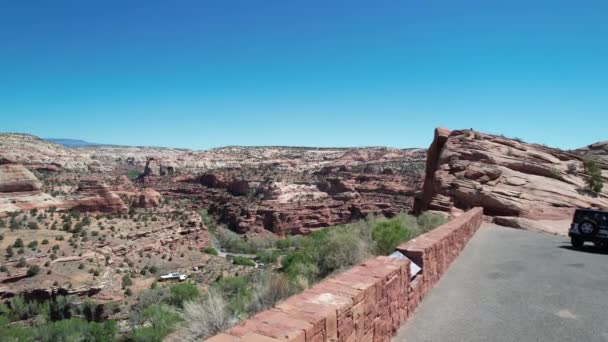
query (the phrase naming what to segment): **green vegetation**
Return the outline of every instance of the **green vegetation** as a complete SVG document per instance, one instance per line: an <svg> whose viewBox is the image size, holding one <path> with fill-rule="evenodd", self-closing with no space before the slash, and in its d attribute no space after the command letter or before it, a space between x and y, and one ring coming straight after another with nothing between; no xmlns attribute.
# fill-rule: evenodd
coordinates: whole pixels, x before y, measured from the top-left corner
<svg viewBox="0 0 608 342"><path fill-rule="evenodd" d="M36 276L39 272L40 270L39 266L35 265L29 267L26 273L27 276L30 277Z"/></svg>
<svg viewBox="0 0 608 342"><path fill-rule="evenodd" d="M232 260L232 261L235 265L252 266L256 266L256 263L252 260L248 258L240 256L231 256Z"/></svg>
<svg viewBox="0 0 608 342"><path fill-rule="evenodd" d="M100 323L92 321L92 315L86 315L87 303L80 307L72 303L68 298L61 296L43 303L39 303L35 301L27 301L22 297L18 296L10 299L6 304L0 302L0 340L5 341L49 341L116 341L117 328L114 321L107 321ZM31 327L21 321L33 319ZM75 315L82 315L88 319L73 317Z"/></svg>
<svg viewBox="0 0 608 342"><path fill-rule="evenodd" d="M23 240L21 238L17 238L13 244L13 247L18 248L20 248L24 246Z"/></svg>
<svg viewBox="0 0 608 342"><path fill-rule="evenodd" d="M585 181L587 186L587 190L593 193L593 194L597 194L601 192L603 187L603 181L602 176L601 169L597 162L593 160L584 160Z"/></svg>
<svg viewBox="0 0 608 342"><path fill-rule="evenodd" d="M215 248L209 247L202 249L202 252L207 253L205 254L216 255L217 257L218 253L218 252Z"/></svg>
<svg viewBox="0 0 608 342"><path fill-rule="evenodd" d="M189 283L180 283L175 285L170 288L171 298L170 303L178 307L182 307L185 301L194 299L200 296L198 289L195 284Z"/></svg>
<svg viewBox="0 0 608 342"><path fill-rule="evenodd" d="M141 173L136 170L130 170L129 172L128 170L127 176L130 180L134 180L140 177Z"/></svg>

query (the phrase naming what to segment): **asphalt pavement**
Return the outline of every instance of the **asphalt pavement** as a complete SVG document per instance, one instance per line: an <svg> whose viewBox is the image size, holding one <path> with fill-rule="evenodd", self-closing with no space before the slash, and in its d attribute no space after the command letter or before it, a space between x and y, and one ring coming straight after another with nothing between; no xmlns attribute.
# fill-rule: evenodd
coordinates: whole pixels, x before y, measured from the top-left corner
<svg viewBox="0 0 608 342"><path fill-rule="evenodd" d="M589 246L580 251L571 249L568 237L501 227L485 223L444 275L393 339L394 342L509 341L608 341L608 253Z"/></svg>

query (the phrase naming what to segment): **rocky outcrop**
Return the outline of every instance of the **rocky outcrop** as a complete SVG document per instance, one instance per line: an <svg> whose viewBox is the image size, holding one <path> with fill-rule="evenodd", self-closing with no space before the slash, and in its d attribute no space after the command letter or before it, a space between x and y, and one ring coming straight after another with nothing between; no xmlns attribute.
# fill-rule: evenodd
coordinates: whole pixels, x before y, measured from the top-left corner
<svg viewBox="0 0 608 342"><path fill-rule="evenodd" d="M417 178L394 174L372 174L348 172L346 168L324 168L309 183L299 183L284 181L244 181L230 173L208 173L200 177L200 184L189 182L174 182L157 186L159 191L166 197L197 199L198 203L215 215L231 229L240 233L265 233L270 232L280 235L287 233L298 234L306 234L317 229L346 223L372 214L390 216L411 210L415 190L419 184ZM241 196L247 192L255 196Z"/></svg>
<svg viewBox="0 0 608 342"><path fill-rule="evenodd" d="M159 206L162 200L162 195L157 191L151 188L143 189L139 195L137 203L137 207L142 208L150 208Z"/></svg>
<svg viewBox="0 0 608 342"><path fill-rule="evenodd" d="M47 208L52 207L60 207L64 204L59 200L41 191L42 187L42 183L26 168L23 165L12 162L6 158L0 156L0 217L5 216L7 212Z"/></svg>
<svg viewBox="0 0 608 342"><path fill-rule="evenodd" d="M584 157L584 158L597 160L608 165L608 141L604 141L602 142L598 142L576 150L573 152Z"/></svg>
<svg viewBox="0 0 608 342"><path fill-rule="evenodd" d="M11 162L3 157L0 161L0 192L4 193L41 191L42 184L31 172L22 165Z"/></svg>
<svg viewBox="0 0 608 342"><path fill-rule="evenodd" d="M428 151L423 191L417 195L414 208L415 213L427 210L455 211L466 210L475 206L483 207L485 215L518 217L535 220L544 219L556 220L569 218L574 208L608 208L608 199L606 190L597 196L586 193L582 165L582 158L575 154L544 146L468 130L450 131L444 128L436 128L434 139Z"/></svg>
<svg viewBox="0 0 608 342"><path fill-rule="evenodd" d="M142 177L153 176L171 176L175 174L176 168L174 164L170 163L163 163L159 160L154 158L148 158L145 165L144 170Z"/></svg>
<svg viewBox="0 0 608 342"><path fill-rule="evenodd" d="M68 207L84 212L122 213L128 213L128 208L122 200L104 184L97 180L84 180L79 183L77 191L66 200Z"/></svg>

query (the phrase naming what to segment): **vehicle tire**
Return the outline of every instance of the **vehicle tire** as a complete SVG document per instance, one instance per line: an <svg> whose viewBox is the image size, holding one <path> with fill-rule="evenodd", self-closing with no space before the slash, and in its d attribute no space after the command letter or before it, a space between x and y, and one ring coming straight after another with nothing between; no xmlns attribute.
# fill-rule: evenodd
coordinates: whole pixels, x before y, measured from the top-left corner
<svg viewBox="0 0 608 342"><path fill-rule="evenodd" d="M575 237L571 237L571 243L573 247L573 248L578 249L582 248L583 244L584 244L584 240L580 239L582 238Z"/></svg>
<svg viewBox="0 0 608 342"><path fill-rule="evenodd" d="M582 221L579 225L578 229L581 234L587 236L594 236L598 231L598 227L596 223L594 221L586 219Z"/></svg>

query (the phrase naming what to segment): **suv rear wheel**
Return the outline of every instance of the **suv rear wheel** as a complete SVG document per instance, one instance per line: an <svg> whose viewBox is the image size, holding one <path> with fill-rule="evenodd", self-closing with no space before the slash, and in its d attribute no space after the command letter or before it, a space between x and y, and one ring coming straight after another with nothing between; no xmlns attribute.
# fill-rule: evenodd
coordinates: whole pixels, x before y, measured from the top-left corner
<svg viewBox="0 0 608 342"><path fill-rule="evenodd" d="M592 236L596 234L597 232L597 225L594 221L590 220L587 219L580 223L579 227L578 229L580 233L586 236Z"/></svg>
<svg viewBox="0 0 608 342"><path fill-rule="evenodd" d="M582 247L585 241L577 237L571 237L571 243L574 248L578 249Z"/></svg>

